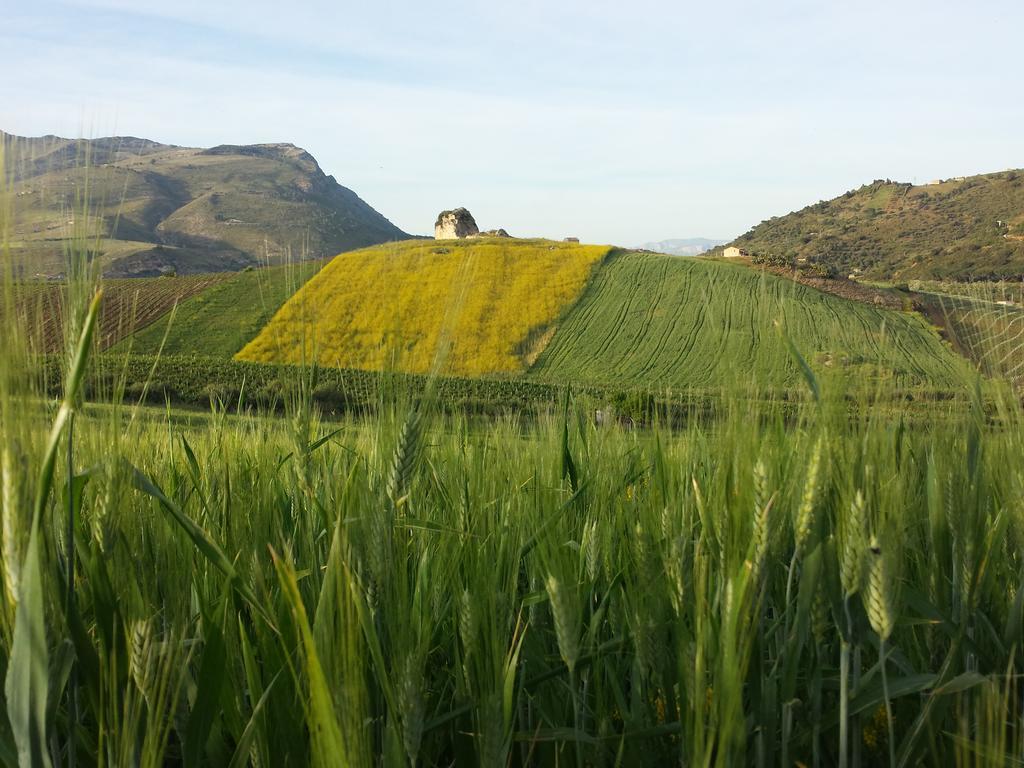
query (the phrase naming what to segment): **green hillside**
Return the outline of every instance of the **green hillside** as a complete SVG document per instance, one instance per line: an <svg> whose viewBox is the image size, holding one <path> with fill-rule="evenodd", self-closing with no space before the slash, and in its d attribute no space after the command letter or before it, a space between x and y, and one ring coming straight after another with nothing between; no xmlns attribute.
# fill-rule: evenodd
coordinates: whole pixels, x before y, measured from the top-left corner
<svg viewBox="0 0 1024 768"><path fill-rule="evenodd" d="M529 378L539 382L572 382L621 389L655 387L710 389L736 384L780 388L803 387L801 373L779 329L784 329L816 372L841 372L856 384L872 385L880 380L900 387L947 390L961 386L971 367L922 316L846 299L738 263L633 252L614 252L574 279L580 285L555 302L543 298L555 288L547 274L564 258L533 241L468 241L438 249L405 244L343 254L318 279L320 293L310 305L308 291L298 291L325 262L237 273L215 283L181 301L173 318L167 314L119 343L112 351L153 356L163 346L163 355L227 359L252 349L259 339L279 338L289 308L296 304L329 312L318 320L304 314L303 332L324 334L329 322L342 322L331 301L371 330L393 315L391 310L371 311L395 300L409 309L400 330L418 342L385 366L339 362L388 350L388 346L366 346L365 333L335 333L326 366L423 371L435 354L442 337L456 344L466 339L469 363L454 372L469 376ZM959 350L979 364L993 355L977 341L976 314L954 313L955 324L937 308L929 319L945 326ZM511 370L488 343L481 342L484 324L504 329L502 339L517 349L518 337L532 338L530 360ZM465 271L463 250L476 254L468 291L458 304L451 304L452 287ZM531 331L531 302L549 308L540 333ZM517 293L511 286L537 273L531 290ZM515 307L521 331L511 332L508 307ZM296 362L273 353L262 362ZM448 332L426 333L430 324L448 327ZM1018 329L1008 323L1005 336Z"/></svg>
<svg viewBox="0 0 1024 768"><path fill-rule="evenodd" d="M742 265L702 259L685 259L638 253L622 253L607 260L577 304L565 316L553 338L532 369L530 375L547 380L584 381L625 386L639 384L697 388L750 383L771 386L791 386L799 383L800 373L774 323L779 320L814 369L844 369L852 378L870 382L882 377L904 386L954 387L961 381L968 364L945 345L919 315L901 313L842 299Z"/></svg>
<svg viewBox="0 0 1024 768"><path fill-rule="evenodd" d="M287 299L324 265L323 260L242 272L191 297L179 305L172 319L167 316L141 330L130 340L121 343L114 351L148 355L156 354L162 348L165 355L196 355L219 358L230 358L258 333Z"/></svg>
<svg viewBox="0 0 1024 768"><path fill-rule="evenodd" d="M793 261L800 259L834 268L844 275L858 271L864 276L889 279L1021 279L1024 275L1024 171L1010 171L922 185L877 181L829 201L822 201L794 213L764 221L732 243L755 255Z"/></svg>
<svg viewBox="0 0 1024 768"><path fill-rule="evenodd" d="M324 174L311 154L290 144L215 147L211 149L183 148L127 137L77 141L51 137L25 139L2 133L13 201L10 252L16 269L25 277L61 274L70 239L98 243L90 257L100 259L107 276L127 277L239 270L249 265L276 264L295 258L323 258L347 250L409 237L352 192Z"/></svg>

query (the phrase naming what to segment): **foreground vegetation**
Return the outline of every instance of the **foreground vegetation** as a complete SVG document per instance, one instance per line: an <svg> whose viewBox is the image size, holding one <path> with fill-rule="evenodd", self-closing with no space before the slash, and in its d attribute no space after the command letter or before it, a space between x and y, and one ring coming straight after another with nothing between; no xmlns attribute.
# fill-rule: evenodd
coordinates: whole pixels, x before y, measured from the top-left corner
<svg viewBox="0 0 1024 768"><path fill-rule="evenodd" d="M127 407L74 417L72 391L56 415L25 407L12 388L20 378L7 355L2 399L4 478L2 659L11 729L0 740L5 761L65 762L74 750L81 765L534 764L837 765L941 763L999 764L1022 753L1016 667L1022 627L1022 413L1011 400L998 400L997 428L977 410L951 409L939 426L908 428L898 420L854 419L827 395L803 405L795 422L777 406L735 398L712 426L694 420L683 432L599 430L569 407L527 427L512 416L482 426L431 415L427 400L383 409L376 419L325 426L297 381L286 419L214 417L203 431L136 417ZM73 390L83 369L76 363L67 376Z"/></svg>

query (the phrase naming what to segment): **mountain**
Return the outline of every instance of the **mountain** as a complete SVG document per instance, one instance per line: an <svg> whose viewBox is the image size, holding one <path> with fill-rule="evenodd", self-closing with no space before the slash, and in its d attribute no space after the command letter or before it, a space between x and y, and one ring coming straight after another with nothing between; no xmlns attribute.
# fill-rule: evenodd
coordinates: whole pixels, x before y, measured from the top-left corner
<svg viewBox="0 0 1024 768"><path fill-rule="evenodd" d="M639 249L672 255L687 256L697 256L719 246L723 245L728 241L703 238L689 238L687 239L671 239L646 243L640 246Z"/></svg>
<svg viewBox="0 0 1024 768"><path fill-rule="evenodd" d="M836 269L844 275L855 272L872 278L905 280L911 278L966 280L1024 278L1024 171L1011 171L951 179L922 185L877 180L832 200L819 202L796 212L764 221L732 243L754 255L784 261L804 260Z"/></svg>
<svg viewBox="0 0 1024 768"><path fill-rule="evenodd" d="M14 222L10 248L15 267L25 276L58 274L64 270L64 254L70 238L88 244L108 277L151 276L172 271L180 274L239 270L251 265L332 256L342 251L411 237L322 170L310 153L291 144L224 145L206 149L180 147L132 137L71 140L58 137L24 138L0 133L13 192Z"/></svg>

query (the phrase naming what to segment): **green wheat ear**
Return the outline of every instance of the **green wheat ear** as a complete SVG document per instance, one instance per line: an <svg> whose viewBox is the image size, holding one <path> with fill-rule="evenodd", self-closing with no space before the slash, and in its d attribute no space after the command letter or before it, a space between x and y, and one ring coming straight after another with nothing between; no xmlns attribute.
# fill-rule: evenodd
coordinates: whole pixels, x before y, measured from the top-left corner
<svg viewBox="0 0 1024 768"><path fill-rule="evenodd" d="M755 498L753 519L752 542L753 556L752 554L753 581L756 585L760 580L768 552L770 536L770 516L773 498L769 496L767 470L762 459L758 459L754 469L754 494Z"/></svg>
<svg viewBox="0 0 1024 768"><path fill-rule="evenodd" d="M877 538L873 536L869 545L869 560L868 585L865 606L872 628L882 640L887 640L893 631L895 620L892 602L891 586L888 570L888 559Z"/></svg>
<svg viewBox="0 0 1024 768"><path fill-rule="evenodd" d="M411 486L413 475L418 454L421 429L421 416L418 410L414 408L409 413L404 423L392 458L391 469L387 485L387 494L396 509L399 505L401 500L408 492Z"/></svg>
<svg viewBox="0 0 1024 768"><path fill-rule="evenodd" d="M144 696L148 697L152 673L152 655L153 637L152 622L148 620L136 620L130 624L130 645L129 668L131 676L139 690Z"/></svg>
<svg viewBox="0 0 1024 768"><path fill-rule="evenodd" d="M803 494L797 512L794 525L796 549L797 553L803 553L813 528L815 506L818 489L818 482L824 443L824 437L819 437L812 452L808 468Z"/></svg>
<svg viewBox="0 0 1024 768"><path fill-rule="evenodd" d="M574 672L579 656L579 622L577 613L572 603L572 597L565 585L559 578L552 574L547 577L545 584L551 607L555 628L557 642L561 656L570 672Z"/></svg>
<svg viewBox="0 0 1024 768"><path fill-rule="evenodd" d="M862 492L858 490L849 507L849 513L840 529L842 537L842 549L840 561L840 577L845 596L850 597L860 589L862 583L865 546L866 517L865 500Z"/></svg>
<svg viewBox="0 0 1024 768"><path fill-rule="evenodd" d="M9 606L16 607L20 580L21 542L23 533L21 518L22 512L20 500L20 474L17 467L13 449L5 447L2 452L0 472L0 482L2 482L2 496L0 496L0 515L2 515L2 550L4 587Z"/></svg>

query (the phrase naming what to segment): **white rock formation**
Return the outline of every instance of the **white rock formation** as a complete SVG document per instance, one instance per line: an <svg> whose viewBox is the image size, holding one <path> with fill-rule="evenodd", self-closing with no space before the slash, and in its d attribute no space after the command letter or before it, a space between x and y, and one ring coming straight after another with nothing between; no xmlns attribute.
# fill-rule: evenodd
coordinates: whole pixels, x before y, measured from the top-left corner
<svg viewBox="0 0 1024 768"><path fill-rule="evenodd" d="M453 210L444 211L439 214L435 223L435 239L458 239L471 237L480 233L472 214L465 208L461 207Z"/></svg>

